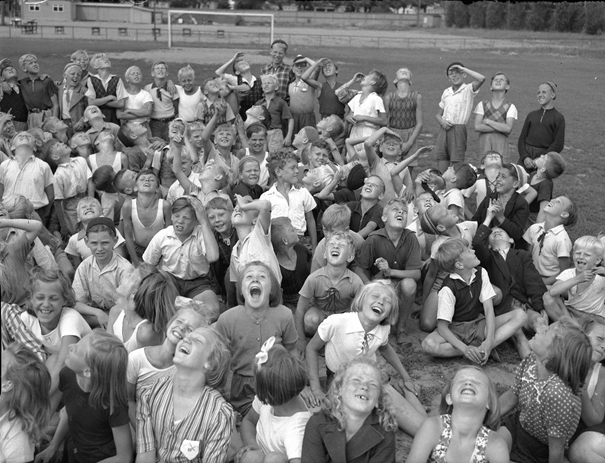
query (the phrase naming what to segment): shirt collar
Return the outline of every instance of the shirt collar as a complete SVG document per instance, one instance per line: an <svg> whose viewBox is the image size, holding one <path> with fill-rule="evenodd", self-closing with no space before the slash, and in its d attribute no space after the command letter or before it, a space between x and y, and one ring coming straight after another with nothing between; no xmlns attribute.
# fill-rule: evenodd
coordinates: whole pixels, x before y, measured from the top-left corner
<svg viewBox="0 0 605 463"><path fill-rule="evenodd" d="M325 266L320 268L317 272L317 277L325 277L329 279L331 281L327 271L327 266ZM345 279L348 279L351 283L353 278L352 273L347 269L345 269L345 271L342 276L338 281L337 283Z"/></svg>
<svg viewBox="0 0 605 463"><path fill-rule="evenodd" d="M459 274L455 273L450 273L449 275L452 280L456 279L464 282L465 284L466 282ZM478 269L474 268L472 270L472 276L470 281L468 284L468 285L472 284L475 281L476 277L477 270Z"/></svg>
<svg viewBox="0 0 605 463"><path fill-rule="evenodd" d="M351 317L355 320L346 324L345 334L358 333L362 333L366 331L363 327L359 318L359 316L355 316L357 317ZM378 330L380 327L380 325L377 325L374 329L367 333L370 334L375 334Z"/></svg>
<svg viewBox="0 0 605 463"><path fill-rule="evenodd" d="M92 265L101 272L105 272L110 271L116 268L117 266L118 259L118 255L114 252L112 250L112 257L109 263L102 269L101 270L99 266L96 259L93 254L93 261Z"/></svg>

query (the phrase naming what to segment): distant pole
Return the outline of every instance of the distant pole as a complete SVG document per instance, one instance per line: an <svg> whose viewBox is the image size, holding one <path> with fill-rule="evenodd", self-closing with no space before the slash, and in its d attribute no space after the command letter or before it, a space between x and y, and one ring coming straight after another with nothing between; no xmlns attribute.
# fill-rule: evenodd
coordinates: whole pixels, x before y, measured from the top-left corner
<svg viewBox="0 0 605 463"><path fill-rule="evenodd" d="M153 31L154 41L157 41L157 24L156 7L156 3L158 3L154 0L153 5L153 16L154 26Z"/></svg>
<svg viewBox="0 0 605 463"><path fill-rule="evenodd" d="M421 26L420 21L420 16L421 4L421 0L418 0L417 20L417 27L419 28Z"/></svg>

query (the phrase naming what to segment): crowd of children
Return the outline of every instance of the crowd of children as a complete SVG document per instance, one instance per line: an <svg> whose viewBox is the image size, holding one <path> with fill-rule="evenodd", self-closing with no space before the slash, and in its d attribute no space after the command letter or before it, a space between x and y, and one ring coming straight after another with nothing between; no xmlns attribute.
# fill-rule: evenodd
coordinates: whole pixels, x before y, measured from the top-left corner
<svg viewBox="0 0 605 463"><path fill-rule="evenodd" d="M539 109L528 114L518 141L519 160L512 164L509 137L519 113L505 98L511 79L500 71L491 77L491 96L474 104L486 77L456 61L445 68L450 85L443 93L436 117L440 127L435 146L418 147L423 125L422 97L412 86L412 70L398 68L390 93L388 78L377 69L340 83L336 61L299 56L286 65L287 43L277 38L271 45L271 61L256 78L242 53L237 53L199 86L191 66L180 68L173 83L166 62L153 63L149 84L138 66L129 67L122 78L112 74L109 56L76 51L58 83L42 73L35 55L0 61L0 285L2 293L2 394L0 398L0 463L51 462L141 462L394 462L396 427L415 438L407 462L605 462L605 266L605 239L586 235L572 243L567 230L578 221L578 206L565 194L554 195L554 180L564 173L565 118L554 108L557 86L549 80L538 84ZM427 333L420 346L428 356L464 358L471 364L458 370L443 392L440 415L430 417L419 399L420 387L393 345L407 347L413 317ZM499 356L497 347L510 340L522 358L512 387L500 396L482 366ZM465 163L468 122L472 114L482 156L478 167ZM432 153L433 168L418 172L418 159ZM381 359L397 374L389 377Z"/></svg>

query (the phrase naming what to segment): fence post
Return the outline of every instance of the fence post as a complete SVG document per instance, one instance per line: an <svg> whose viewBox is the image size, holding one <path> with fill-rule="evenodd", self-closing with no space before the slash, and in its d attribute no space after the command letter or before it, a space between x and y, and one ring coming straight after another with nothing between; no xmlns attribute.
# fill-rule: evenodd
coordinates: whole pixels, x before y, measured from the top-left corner
<svg viewBox="0 0 605 463"><path fill-rule="evenodd" d="M105 30L106 40L108 40L108 29L106 26Z"/></svg>
<svg viewBox="0 0 605 463"><path fill-rule="evenodd" d="M135 29L135 41L138 41L138 29Z"/></svg>
<svg viewBox="0 0 605 463"><path fill-rule="evenodd" d="M72 39L75 39L75 29L72 25Z"/></svg>
<svg viewBox="0 0 605 463"><path fill-rule="evenodd" d="M40 28L41 36L42 39L43 37L43 32L44 28L42 25Z"/></svg>

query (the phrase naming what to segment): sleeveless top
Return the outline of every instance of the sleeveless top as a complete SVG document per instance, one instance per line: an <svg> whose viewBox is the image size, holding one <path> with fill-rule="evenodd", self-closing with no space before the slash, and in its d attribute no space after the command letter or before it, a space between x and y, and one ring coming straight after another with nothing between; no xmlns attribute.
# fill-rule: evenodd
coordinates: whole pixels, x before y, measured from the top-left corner
<svg viewBox="0 0 605 463"><path fill-rule="evenodd" d="M484 112L484 116L489 119L497 122L506 123L506 115L510 105L507 101L503 101L499 108L495 109L490 101L484 101L483 104Z"/></svg>
<svg viewBox="0 0 605 463"><path fill-rule="evenodd" d="M136 198L132 199L132 210L131 214L134 234L136 244L146 247L154 236L163 229L165 220L164 218L163 207L164 201L163 199L159 199L157 207L157 213L155 219L152 224L148 226L144 226L139 218L137 209ZM144 243L146 244L139 244Z"/></svg>
<svg viewBox="0 0 605 463"><path fill-rule="evenodd" d="M441 417L443 428L439 442L436 447L432 450L427 463L447 463L446 456L452 436L451 419L451 415L441 415ZM475 443L475 447L469 463L487 463L487 458L485 453L490 430L486 427L482 426L477 436Z"/></svg>
<svg viewBox="0 0 605 463"><path fill-rule="evenodd" d="M479 300L482 286L482 268L477 266L477 270L474 276L474 280L468 285L464 280L458 278L454 279L448 274L443 281L442 288L448 287L455 296L455 307L454 314L452 318L452 323L466 322L476 320L484 311L483 306Z"/></svg>
<svg viewBox="0 0 605 463"><path fill-rule="evenodd" d="M338 89L342 84L336 82L334 87L331 87L328 82L323 81L320 95L318 99L319 103L319 111L322 117L327 117L330 115L336 115L343 119L345 112L345 105L339 101L335 93L335 89Z"/></svg>
<svg viewBox="0 0 605 463"><path fill-rule="evenodd" d="M408 129L415 127L417 122L416 119L417 99L418 93L414 91L411 92L404 98L399 97L396 91L389 94L390 97L387 112L389 116L388 127L401 130Z"/></svg>
<svg viewBox="0 0 605 463"><path fill-rule="evenodd" d="M90 81L95 92L96 98L99 99L110 95L117 96L117 88L120 78L114 75L109 80L106 88L98 77L90 75ZM105 105L98 106L105 117L105 122L110 122L118 124L120 123L116 115L116 109Z"/></svg>
<svg viewBox="0 0 605 463"><path fill-rule="evenodd" d="M597 362L594 365L591 371L589 380L588 381L586 387L589 398L592 398L594 394L598 380L600 370L603 365Z"/></svg>
<svg viewBox="0 0 605 463"><path fill-rule="evenodd" d="M113 325L114 334L123 342L126 349L129 353L139 348L137 338L138 330L143 323L148 320L142 320L136 325L132 334L128 340L124 341L122 333L123 328L123 324L125 316L125 312L123 310L118 316Z"/></svg>
<svg viewBox="0 0 605 463"><path fill-rule="evenodd" d="M112 168L116 174L122 169L121 152L116 152L114 160L112 166ZM88 159L91 169L92 173L97 170L99 166L96 158L96 154L91 154Z"/></svg>

